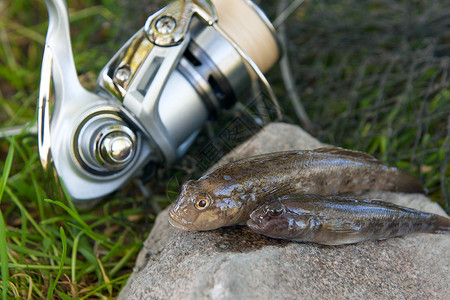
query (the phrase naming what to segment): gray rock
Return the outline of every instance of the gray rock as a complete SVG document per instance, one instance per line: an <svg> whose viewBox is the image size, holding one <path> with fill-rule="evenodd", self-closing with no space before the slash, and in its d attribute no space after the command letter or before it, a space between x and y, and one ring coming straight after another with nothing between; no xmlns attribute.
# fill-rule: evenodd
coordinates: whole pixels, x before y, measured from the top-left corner
<svg viewBox="0 0 450 300"><path fill-rule="evenodd" d="M136 267L120 295L120 299L333 299L449 299L450 285L449 271L450 255L450 234L416 234L380 241L368 241L352 245L336 246L326 246L272 239L253 233L243 225L206 232L180 232L170 227L167 220L167 209L158 216L153 229L137 259ZM265 127L262 131L221 160L219 164L251 155L282 150L318 148L323 145L296 126L278 123ZM422 195L373 191L363 195L388 200L401 205L445 215L440 207Z"/></svg>

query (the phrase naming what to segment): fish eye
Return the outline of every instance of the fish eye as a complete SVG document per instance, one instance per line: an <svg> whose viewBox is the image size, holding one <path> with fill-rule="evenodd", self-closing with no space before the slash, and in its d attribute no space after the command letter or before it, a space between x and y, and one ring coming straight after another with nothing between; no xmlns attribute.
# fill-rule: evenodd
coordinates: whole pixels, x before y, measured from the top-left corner
<svg viewBox="0 0 450 300"><path fill-rule="evenodd" d="M206 209L209 205L210 204L210 200L207 198L200 198L196 201L195 206L198 210L202 210Z"/></svg>
<svg viewBox="0 0 450 300"><path fill-rule="evenodd" d="M285 210L281 207L276 207L274 208L269 208L267 212L270 216L277 216L281 215L284 211Z"/></svg>

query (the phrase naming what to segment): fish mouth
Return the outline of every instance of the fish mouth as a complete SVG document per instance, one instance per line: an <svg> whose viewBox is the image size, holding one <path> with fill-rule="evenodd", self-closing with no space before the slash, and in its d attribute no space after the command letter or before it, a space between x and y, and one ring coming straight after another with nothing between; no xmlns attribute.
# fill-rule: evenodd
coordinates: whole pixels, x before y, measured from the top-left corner
<svg viewBox="0 0 450 300"><path fill-rule="evenodd" d="M176 216L173 214L171 210L169 210L169 214L168 221L171 226L178 230L183 231L190 231L190 230L187 226L183 224L178 221Z"/></svg>
<svg viewBox="0 0 450 300"><path fill-rule="evenodd" d="M246 225L252 229L256 230L261 228L263 226L262 222L263 220L262 216L254 211L250 214L248 221L247 219L246 224Z"/></svg>
<svg viewBox="0 0 450 300"><path fill-rule="evenodd" d="M261 223L257 221L259 220L253 220L255 219L251 218L246 221L246 225L251 229L254 230L259 230L261 227Z"/></svg>

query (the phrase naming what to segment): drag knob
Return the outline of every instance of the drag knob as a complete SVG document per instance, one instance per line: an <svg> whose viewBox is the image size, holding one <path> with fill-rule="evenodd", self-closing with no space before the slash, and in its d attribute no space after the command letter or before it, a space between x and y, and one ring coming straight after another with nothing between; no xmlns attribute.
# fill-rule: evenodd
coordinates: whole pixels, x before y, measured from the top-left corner
<svg viewBox="0 0 450 300"><path fill-rule="evenodd" d="M134 148L135 140L134 133L132 137L123 126L118 125L113 128L108 128L111 132L107 133L100 141L100 154L99 161L102 165L113 168L121 168L125 166L133 159L135 150Z"/></svg>
<svg viewBox="0 0 450 300"><path fill-rule="evenodd" d="M75 134L75 156L79 165L92 174L101 175L111 175L126 168L132 162L137 150L137 140L136 135L118 115L112 112L98 112L90 115L82 122Z"/></svg>

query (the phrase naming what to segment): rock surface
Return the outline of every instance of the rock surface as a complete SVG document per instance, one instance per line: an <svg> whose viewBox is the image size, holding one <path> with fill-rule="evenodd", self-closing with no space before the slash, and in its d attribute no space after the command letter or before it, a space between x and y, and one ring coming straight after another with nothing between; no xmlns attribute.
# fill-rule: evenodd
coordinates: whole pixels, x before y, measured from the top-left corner
<svg viewBox="0 0 450 300"><path fill-rule="evenodd" d="M166 209L158 217L155 225L138 257L134 271L120 295L121 299L316 299L450 299L450 234L412 234L408 236L380 241L370 241L344 246L326 246L277 240L255 234L243 226L230 227L207 232L181 232L169 227ZM293 149L310 149L324 146L295 125L275 123L266 127L259 133L224 157L218 164L256 154ZM426 211L445 215L442 209L422 195L372 191L363 195L391 201L398 204Z"/></svg>

